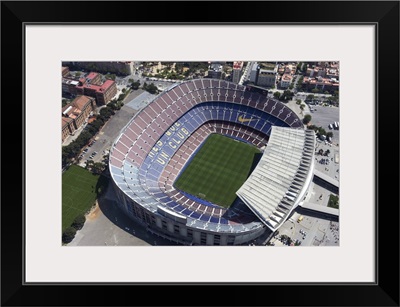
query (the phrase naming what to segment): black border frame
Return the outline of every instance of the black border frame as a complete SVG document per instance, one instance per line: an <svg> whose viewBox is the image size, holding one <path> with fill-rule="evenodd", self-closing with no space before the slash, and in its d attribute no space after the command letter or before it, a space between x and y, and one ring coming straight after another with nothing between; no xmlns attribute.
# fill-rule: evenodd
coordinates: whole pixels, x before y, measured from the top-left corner
<svg viewBox="0 0 400 307"><path fill-rule="evenodd" d="M8 150L1 155L1 171L7 174L18 174L15 169L21 165L21 186L16 187L7 177L2 176L1 213L1 306L119 306L123 305L164 306L226 305L247 306L399 306L399 197L392 191L398 191L398 169L399 145L398 141L399 121L399 1L350 1L346 2L322 1L270 2L266 1L248 2L131 2L110 2L106 1L90 2L16 2L5 1L1 3L1 103L1 146L14 149L11 157ZM24 251L23 231L25 219L23 215L25 181L24 86L24 26L29 23L42 24L98 24L102 23L169 24L224 24L228 25L243 24L374 24L376 28L376 69L377 73L376 84L376 174L377 282L370 284L353 284L349 283L335 284L285 284L240 283L218 284L214 283L170 284L109 284L105 283L87 284L50 284L30 285L23 283ZM16 148L20 148L22 165L8 162L15 159ZM173 295L182 292L194 293L192 302L182 300L181 294ZM237 14L245 8L250 8L255 12L273 12L269 14ZM134 21L131 11L142 11L152 10L152 16L136 14ZM387 179L386 172L395 169L397 180ZM185 8L187 15L176 13L177 6ZM154 297L146 297L144 293L148 289L155 292ZM225 286L229 293L223 294L220 289L211 288ZM210 11L218 13L218 21L211 17ZM21 114L21 125L15 125L15 119ZM272 13L289 10L300 14ZM389 152L396 161L382 157ZM23 206L19 206L18 194L22 196ZM13 94L11 100L4 98L8 92ZM389 211L382 208L390 204L390 214L384 213ZM396 137L388 137L388 128ZM96 14L91 13L95 2ZM18 114L13 119L7 114ZM19 100L22 96L22 103L14 102ZM215 293L215 299L208 296ZM9 133L11 126L14 133Z"/></svg>

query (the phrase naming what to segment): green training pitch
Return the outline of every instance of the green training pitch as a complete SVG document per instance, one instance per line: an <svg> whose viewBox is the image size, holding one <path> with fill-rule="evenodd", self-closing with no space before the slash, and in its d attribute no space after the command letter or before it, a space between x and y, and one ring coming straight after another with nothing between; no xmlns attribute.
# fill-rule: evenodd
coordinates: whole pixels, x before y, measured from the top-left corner
<svg viewBox="0 0 400 307"><path fill-rule="evenodd" d="M68 170L63 173L62 178L62 231L69 227L78 215L87 213L94 203L97 197L97 193L99 192L99 187L104 190L104 179L98 175L94 175L86 169L75 165L71 165Z"/></svg>
<svg viewBox="0 0 400 307"><path fill-rule="evenodd" d="M236 192L245 181L249 175L256 156L260 151L254 146L217 134L212 134L206 140L203 145L186 168L175 181L174 186L178 189L226 208L230 206L236 198Z"/></svg>

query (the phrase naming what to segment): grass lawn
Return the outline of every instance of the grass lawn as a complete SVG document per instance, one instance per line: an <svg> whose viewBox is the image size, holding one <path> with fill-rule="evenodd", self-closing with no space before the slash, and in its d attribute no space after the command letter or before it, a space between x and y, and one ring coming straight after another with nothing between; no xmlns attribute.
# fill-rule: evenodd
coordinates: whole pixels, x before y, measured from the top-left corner
<svg viewBox="0 0 400 307"><path fill-rule="evenodd" d="M91 208L94 203L99 191L99 188L104 191L107 181L105 177L93 174L84 168L75 165L71 165L68 170L63 173L62 178L62 232L71 225L76 216L87 213L86 212Z"/></svg>
<svg viewBox="0 0 400 307"><path fill-rule="evenodd" d="M260 152L256 147L242 142L237 141L231 138L217 134L212 134L206 140L204 144L197 153L188 166L180 175L173 185L178 189L226 208L230 206L234 201L236 197L235 193L245 181L249 175L256 157Z"/></svg>

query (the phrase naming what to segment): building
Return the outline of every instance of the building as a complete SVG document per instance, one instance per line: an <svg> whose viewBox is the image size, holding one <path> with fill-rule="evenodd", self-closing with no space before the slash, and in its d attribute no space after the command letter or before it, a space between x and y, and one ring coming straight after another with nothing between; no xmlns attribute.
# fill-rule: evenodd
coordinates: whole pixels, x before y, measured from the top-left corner
<svg viewBox="0 0 400 307"><path fill-rule="evenodd" d="M115 81L111 80L106 80L103 84L99 85L88 83L84 83L86 84L76 86L76 90L78 95L85 95L93 97L97 98L96 99L97 105L104 105L106 104L113 99L113 98L117 93L117 89Z"/></svg>
<svg viewBox="0 0 400 307"><path fill-rule="evenodd" d="M214 63L210 64L208 72L208 78L219 79L223 78L222 77L223 68L222 64L217 63Z"/></svg>
<svg viewBox="0 0 400 307"><path fill-rule="evenodd" d="M277 75L277 66L273 67L275 68L263 68L259 69L259 70L256 83L257 85L267 87L273 87L276 85Z"/></svg>
<svg viewBox="0 0 400 307"><path fill-rule="evenodd" d="M273 126L268 144L260 161L249 177L236 193L239 197L267 227L273 231L277 230L290 215L291 213L304 199L313 177L314 161L314 153L316 140L314 130L309 130L295 129L284 127Z"/></svg>
<svg viewBox="0 0 400 307"><path fill-rule="evenodd" d="M251 68L249 81L255 84L256 84L257 80L258 72L260 68L257 62L255 62L252 66Z"/></svg>
<svg viewBox="0 0 400 307"><path fill-rule="evenodd" d="M325 77L325 68L323 68L318 66L314 66L316 67L307 68L306 75L307 76L316 78L317 77Z"/></svg>
<svg viewBox="0 0 400 307"><path fill-rule="evenodd" d="M62 78L62 90L63 94L69 94L74 96L77 94L76 87L77 86L79 85L79 81L67 78Z"/></svg>
<svg viewBox="0 0 400 307"><path fill-rule="evenodd" d="M310 91L313 89L319 89L321 93L322 92L328 91L328 92L332 93L339 90L339 82L337 79L333 78L324 78L320 76L315 78L306 76L303 80L302 87L304 89Z"/></svg>
<svg viewBox="0 0 400 307"><path fill-rule="evenodd" d="M130 75L134 73L135 69L135 62L131 61L116 61L114 62L63 62L63 66L64 65L72 66L77 68L91 71L95 71L106 74L107 73L111 73L119 75Z"/></svg>
<svg viewBox="0 0 400 307"><path fill-rule="evenodd" d="M241 75L242 75L243 65L243 61L237 61L233 63L233 67L232 80L233 83L239 83Z"/></svg>
<svg viewBox="0 0 400 307"><path fill-rule="evenodd" d="M94 109L95 101L93 97L83 96L83 95L77 97L71 102L62 108L62 143L68 135L74 133L74 131L78 129L83 125Z"/></svg>
<svg viewBox="0 0 400 307"><path fill-rule="evenodd" d="M284 74L281 78L280 87L284 88L288 88L289 87L291 83L293 78L292 75L288 74Z"/></svg>
<svg viewBox="0 0 400 307"><path fill-rule="evenodd" d="M66 117L62 116L62 143L69 135L73 134L76 129L73 123L73 119L71 118Z"/></svg>
<svg viewBox="0 0 400 307"><path fill-rule="evenodd" d="M68 67L64 67L63 65L62 70L62 77L65 77L69 75L69 68Z"/></svg>
<svg viewBox="0 0 400 307"><path fill-rule="evenodd" d="M264 87L275 87L277 79L278 73L278 65L267 63L259 63L255 62L252 67L251 70L250 75L250 79L249 81L259 86Z"/></svg>
<svg viewBox="0 0 400 307"><path fill-rule="evenodd" d="M106 104L114 98L117 93L117 87L115 81L111 80L107 80L102 84L102 79L100 74L95 72L90 72L90 73L76 80L68 78L62 78L62 89L63 93L67 93L71 95L83 95L90 96L96 98L97 105L102 105Z"/></svg>

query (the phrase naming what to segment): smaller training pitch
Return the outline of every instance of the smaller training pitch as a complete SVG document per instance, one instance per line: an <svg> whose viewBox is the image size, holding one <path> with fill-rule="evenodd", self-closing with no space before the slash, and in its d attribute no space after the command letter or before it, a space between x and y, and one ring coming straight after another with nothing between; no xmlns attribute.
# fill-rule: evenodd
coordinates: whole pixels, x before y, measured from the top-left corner
<svg viewBox="0 0 400 307"><path fill-rule="evenodd" d="M217 134L212 134L206 140L203 145L186 168L175 181L174 186L178 189L202 199L221 206L227 208L233 203L236 198L236 192L249 176L256 154L261 152L254 146Z"/></svg>
<svg viewBox="0 0 400 307"><path fill-rule="evenodd" d="M97 190L99 187L99 175L94 175L84 168L75 165L71 165L68 170L63 173L62 178L62 229L63 231L70 226L73 221L78 215L87 213L94 203L97 197Z"/></svg>

